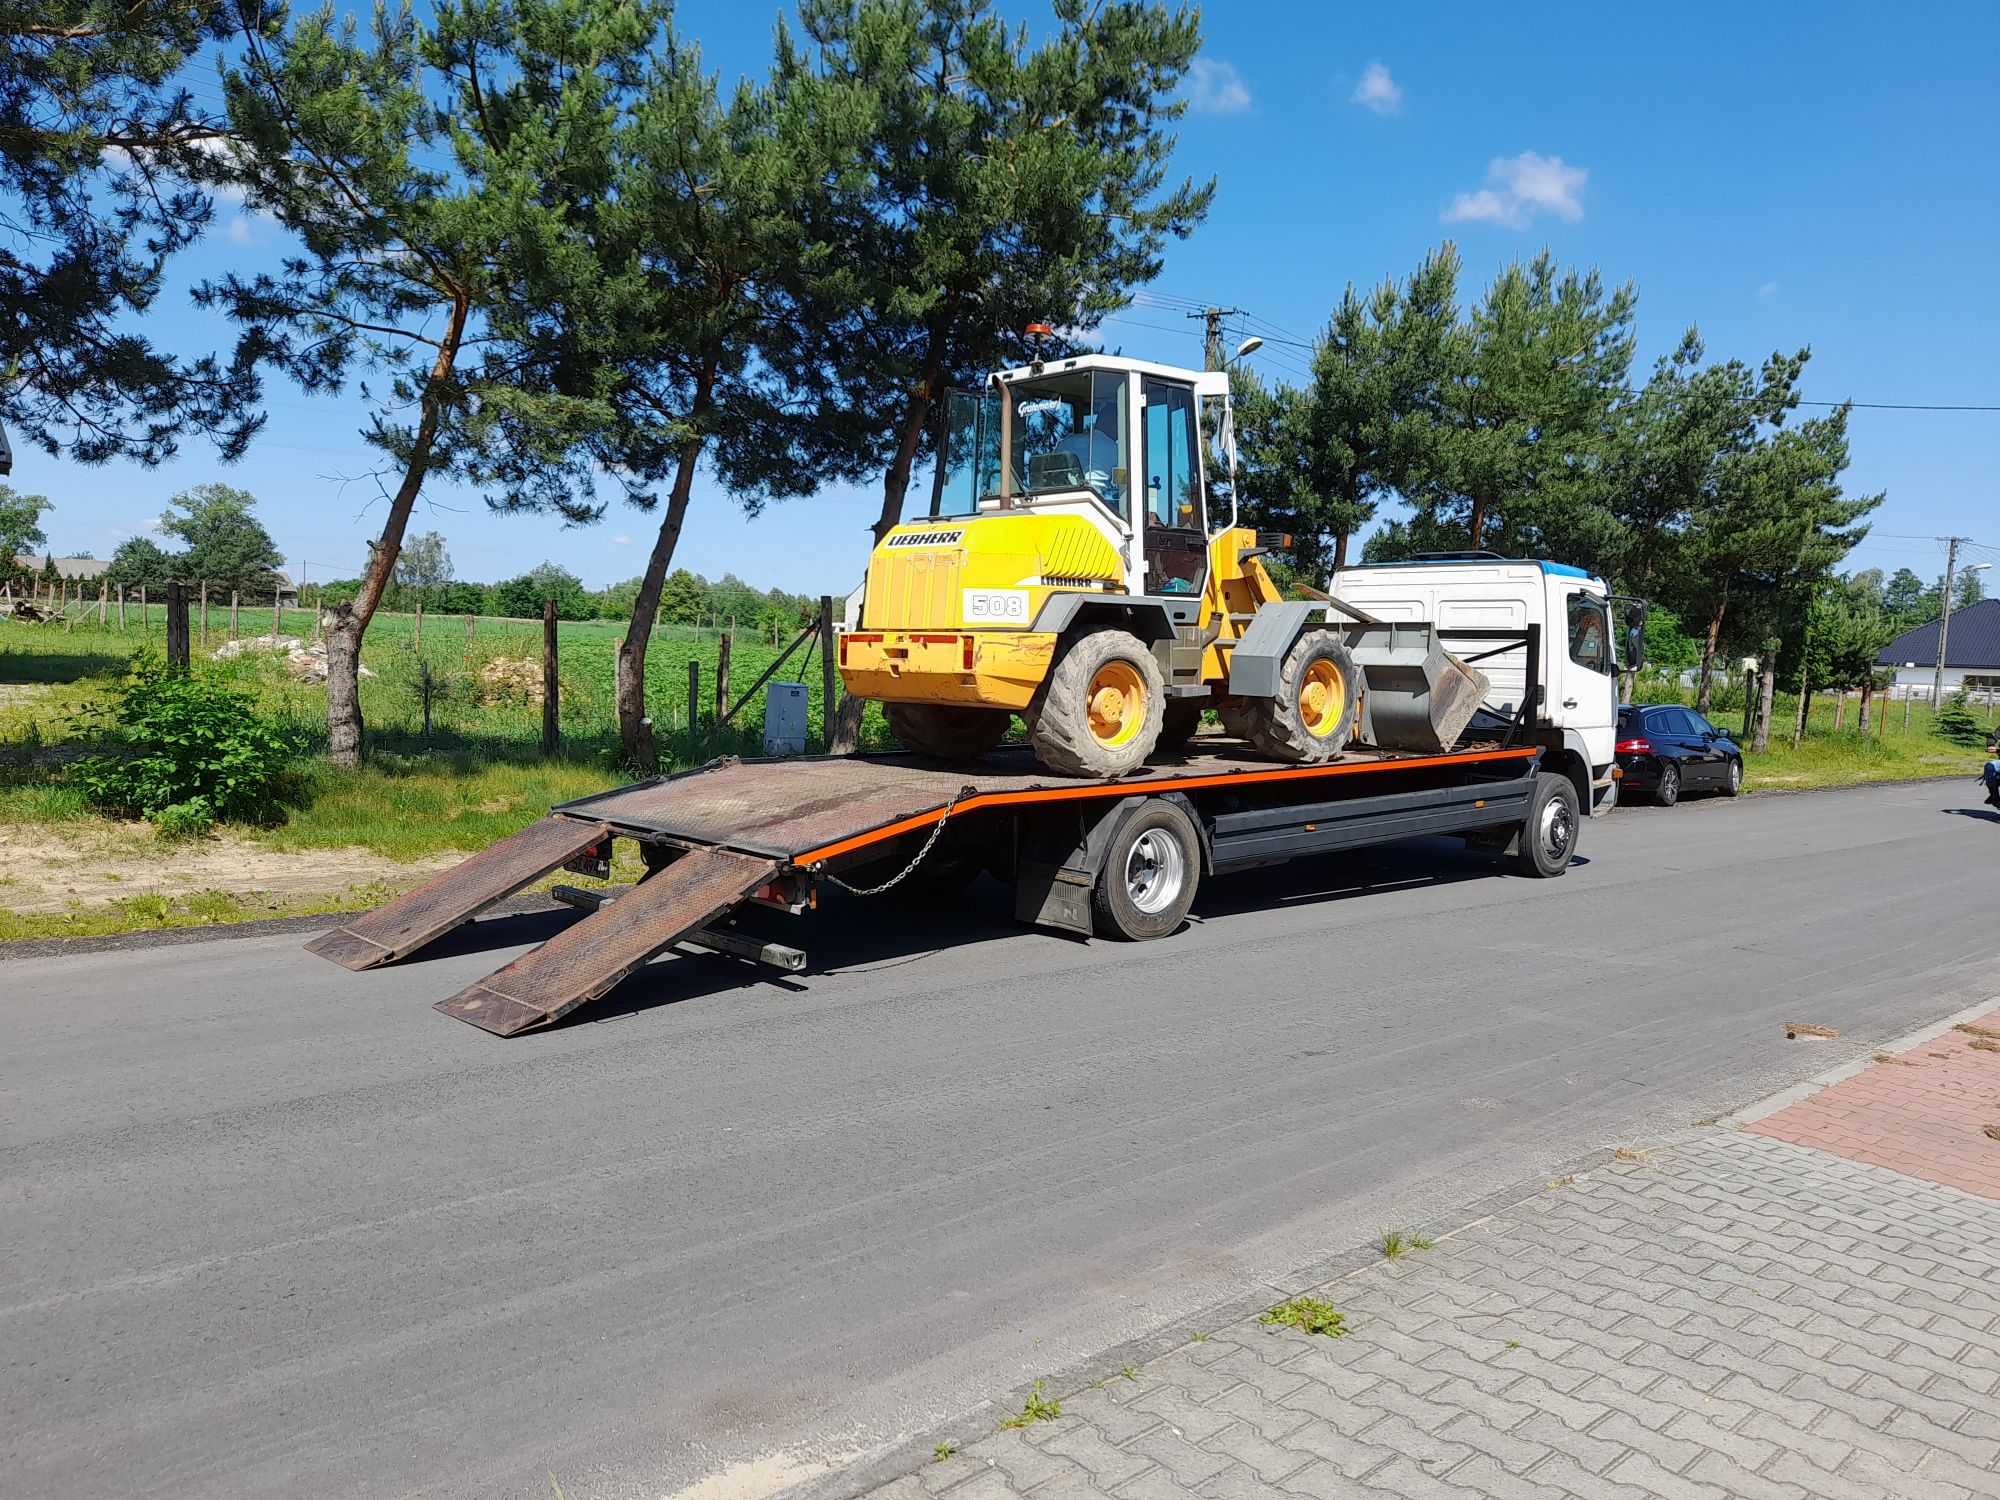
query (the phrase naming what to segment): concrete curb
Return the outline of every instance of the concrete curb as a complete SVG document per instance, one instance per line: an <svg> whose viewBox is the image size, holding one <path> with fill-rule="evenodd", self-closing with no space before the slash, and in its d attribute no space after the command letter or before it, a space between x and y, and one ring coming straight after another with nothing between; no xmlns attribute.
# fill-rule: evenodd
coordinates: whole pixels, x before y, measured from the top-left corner
<svg viewBox="0 0 2000 1500"><path fill-rule="evenodd" d="M1950 1031L1956 1026L1990 1013L2000 1005L2000 995L1949 1015L1939 1021L1885 1042L1874 1052L1838 1065L1803 1082L1718 1117L1711 1128L1739 1128L1759 1121L1874 1066L1876 1054L1896 1054L1913 1049Z"/></svg>
<svg viewBox="0 0 2000 1500"><path fill-rule="evenodd" d="M1237 1322L1294 1296L1338 1283L1383 1259L1375 1241L1367 1241L1304 1264L1254 1290L1206 1307L1178 1321L1181 1326L1138 1337L1042 1376L1044 1393L1060 1399L1131 1366L1139 1365L1189 1344L1187 1329L1211 1329ZM994 1433L1003 1419L1019 1411L1035 1384L1025 1382L930 1429L777 1492L771 1500L854 1500L871 1490L922 1469L942 1441L962 1450ZM1742 1128L1875 1065L1872 1052L1699 1125L1683 1127L1632 1143L1643 1150L1663 1150L1722 1131ZM1618 1160L1612 1147L1562 1163L1546 1175L1514 1183L1451 1211L1454 1227L1435 1235L1441 1242L1545 1191L1551 1181L1587 1174ZM2000 1006L1996 996L1882 1044L1876 1051L1893 1053L1910 1050Z"/></svg>

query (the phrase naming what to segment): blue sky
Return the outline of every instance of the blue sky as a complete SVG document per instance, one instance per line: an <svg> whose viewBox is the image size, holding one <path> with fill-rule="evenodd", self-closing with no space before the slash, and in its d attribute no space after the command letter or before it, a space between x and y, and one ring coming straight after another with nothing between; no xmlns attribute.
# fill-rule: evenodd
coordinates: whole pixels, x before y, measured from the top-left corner
<svg viewBox="0 0 2000 1500"><path fill-rule="evenodd" d="M1715 359L1810 345L1809 400L2000 405L2000 167L2000 7L1984 1L1901 10L1865 5L1338 5L1219 0L1204 7L1205 37L1176 165L1220 184L1210 222L1170 250L1162 280L1102 331L1107 344L1134 355L1199 364L1198 326L1183 310L1209 302L1245 309L1236 331L1273 335L1258 363L1274 379L1296 375L1308 341L1345 285L1404 273L1444 237L1457 241L1473 283L1540 247L1638 286L1639 375L1695 321ZM14 486L50 495L53 547L105 556L178 490L215 477L251 489L283 551L312 578L354 574L381 516L369 468L359 399L309 398L273 379L268 429L244 462L226 469L196 440L167 468L80 468L17 447ZM1853 419L1851 490L1889 495L1853 565L1942 571L1940 536L1955 532L2000 549L2000 412L1860 410ZM724 494L699 487L676 561L713 577L732 570L758 586L843 594L862 573L876 500L868 490L834 489L747 520ZM461 576L491 581L553 558L597 586L638 572L654 522L616 505L596 527L566 530L547 518L489 516L476 495L437 485L420 505L413 527L444 532ZM775 4L683 0L678 21L726 76L765 66ZM183 264L187 282L228 264L255 269L279 252L271 227L226 209L210 239ZM176 297L163 300L155 331L185 349L213 347L229 335ZM1006 8L1041 25L1039 5Z"/></svg>

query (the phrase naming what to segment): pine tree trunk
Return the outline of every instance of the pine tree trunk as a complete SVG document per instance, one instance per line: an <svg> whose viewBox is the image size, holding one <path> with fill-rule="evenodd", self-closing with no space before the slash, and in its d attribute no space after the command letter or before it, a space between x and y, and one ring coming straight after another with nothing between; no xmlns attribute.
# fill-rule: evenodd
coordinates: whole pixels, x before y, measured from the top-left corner
<svg viewBox="0 0 2000 1500"><path fill-rule="evenodd" d="M1872 682L1864 682L1860 690L1857 718L1857 730L1864 740L1869 732L1871 721L1871 703L1874 691Z"/></svg>
<svg viewBox="0 0 2000 1500"><path fill-rule="evenodd" d="M1753 750L1760 753L1768 750L1770 724L1774 706L1776 671L1776 646L1768 644L1760 666L1757 714L1752 746Z"/></svg>
<svg viewBox="0 0 2000 1500"><path fill-rule="evenodd" d="M1473 496L1471 504L1471 510L1468 523L1468 545L1471 550L1479 550L1483 544L1483 535L1488 516L1489 504L1484 496Z"/></svg>
<svg viewBox="0 0 2000 1500"><path fill-rule="evenodd" d="M1705 716L1709 714L1713 685L1713 667L1721 629L1728 604L1728 598L1726 590L1719 602L1703 639L1700 664L1697 710Z"/></svg>
<svg viewBox="0 0 2000 1500"><path fill-rule="evenodd" d="M942 369L945 338L943 326L934 322L931 328L917 383L906 402L902 430L896 451L885 474L882 511L872 531L878 544L901 520L914 461L937 393L936 387Z"/></svg>
<svg viewBox="0 0 2000 1500"><path fill-rule="evenodd" d="M663 585L682 530L702 444L697 435L683 444L668 503L636 595L628 629L617 650L614 695L621 742L626 759L641 775L653 775L658 765L657 744L645 699L645 669L651 634L656 624ZM710 409L714 372L712 363L702 371L690 410L690 418L698 424Z"/></svg>
<svg viewBox="0 0 2000 1500"><path fill-rule="evenodd" d="M424 483L437 437L445 385L452 375L469 319L470 301L462 292L454 298L436 359L420 400L421 413L404 476L393 498L381 534L373 544L357 597L352 602L325 607L320 615L327 652L328 756L337 768L354 768L361 760L365 731L358 693L361 641L391 579L411 511Z"/></svg>
<svg viewBox="0 0 2000 1500"><path fill-rule="evenodd" d="M1343 531L1335 533L1335 545L1332 563L1332 570L1336 573L1346 566L1346 562L1349 539L1349 534Z"/></svg>

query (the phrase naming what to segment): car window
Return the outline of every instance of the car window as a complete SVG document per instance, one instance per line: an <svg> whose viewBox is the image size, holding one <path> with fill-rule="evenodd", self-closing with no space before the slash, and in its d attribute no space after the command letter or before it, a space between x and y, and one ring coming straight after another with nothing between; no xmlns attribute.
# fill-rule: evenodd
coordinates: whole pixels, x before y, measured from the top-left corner
<svg viewBox="0 0 2000 1500"><path fill-rule="evenodd" d="M1600 596L1580 591L1569 595L1568 608L1569 650L1572 660L1592 670L1609 674L1612 669L1605 602Z"/></svg>
<svg viewBox="0 0 2000 1500"><path fill-rule="evenodd" d="M1649 716L1649 730L1653 733L1661 735L1678 735L1686 733L1684 722L1685 717L1680 709L1669 707L1659 707L1651 710Z"/></svg>
<svg viewBox="0 0 2000 1500"><path fill-rule="evenodd" d="M1641 710L1631 707L1622 708L1618 717L1617 730L1620 735L1630 735L1643 724L1643 716Z"/></svg>
<svg viewBox="0 0 2000 1500"><path fill-rule="evenodd" d="M1690 722L1691 732L1700 735L1715 733L1714 725L1698 712L1689 711L1687 716Z"/></svg>

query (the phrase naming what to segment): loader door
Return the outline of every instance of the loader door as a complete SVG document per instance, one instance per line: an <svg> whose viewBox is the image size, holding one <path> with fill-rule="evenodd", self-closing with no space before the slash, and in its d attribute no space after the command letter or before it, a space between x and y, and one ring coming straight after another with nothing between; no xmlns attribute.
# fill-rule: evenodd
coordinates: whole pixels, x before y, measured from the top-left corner
<svg viewBox="0 0 2000 1500"><path fill-rule="evenodd" d="M1147 377L1143 382L1144 488L1143 554L1146 564L1145 592L1152 594L1201 594L1206 581L1207 551L1205 492L1201 463L1201 442L1192 387Z"/></svg>

